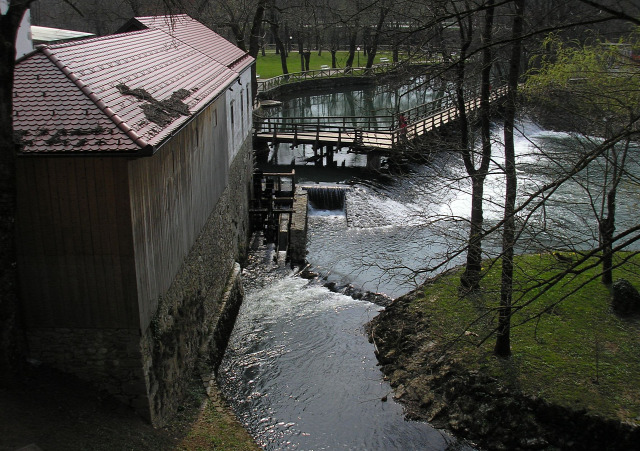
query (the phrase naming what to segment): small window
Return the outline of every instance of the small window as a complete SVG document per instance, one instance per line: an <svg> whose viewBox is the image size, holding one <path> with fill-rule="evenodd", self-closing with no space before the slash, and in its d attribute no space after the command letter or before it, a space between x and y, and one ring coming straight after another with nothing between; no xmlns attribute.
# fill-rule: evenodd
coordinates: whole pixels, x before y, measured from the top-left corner
<svg viewBox="0 0 640 451"><path fill-rule="evenodd" d="M217 127L218 123L218 116L217 109L214 109L214 127Z"/></svg>
<svg viewBox="0 0 640 451"><path fill-rule="evenodd" d="M234 123L234 102L232 99L230 106L231 121L231 125L235 124Z"/></svg>

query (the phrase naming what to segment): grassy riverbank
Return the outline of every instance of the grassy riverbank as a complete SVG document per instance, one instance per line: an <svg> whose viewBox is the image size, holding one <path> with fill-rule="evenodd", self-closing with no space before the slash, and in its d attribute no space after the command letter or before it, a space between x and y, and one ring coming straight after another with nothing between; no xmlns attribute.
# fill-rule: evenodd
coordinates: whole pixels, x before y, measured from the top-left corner
<svg viewBox="0 0 640 451"><path fill-rule="evenodd" d="M500 261L485 261L481 293L471 296L459 295L460 270L442 276L412 293L397 299L368 324L368 330L383 372L394 389L394 396L402 401L410 418L430 421L435 427L444 428L487 449L534 450L578 449L582 450L633 449L640 439L640 318L621 319L610 311L610 291L599 282L597 267L568 275L547 290L542 282L569 269L571 254L522 255L516 258L515 288L511 359L499 359L493 356L494 331L499 300ZM615 279L623 277L640 287L640 256L625 255L630 259L615 271Z"/></svg>
<svg viewBox="0 0 640 451"><path fill-rule="evenodd" d="M472 297L459 297L459 272L442 277L424 289L424 295L413 300L409 308L416 314L429 316L429 335L440 343L452 349L465 367L498 378L504 385L550 402L573 409L585 409L593 414L640 425L640 318L622 319L610 311L610 291L598 280L599 265L580 274L569 274L554 286L546 289L540 283L564 271L569 263L559 260L556 254L518 256L516 264L514 305L523 309L515 311L512 322L512 358L508 360L497 359L492 355L494 337L482 341L495 326L495 314L499 299L500 262L485 262L482 293ZM621 277L640 287L640 257L636 255L614 272L614 280ZM569 253L563 257L577 258Z"/></svg>

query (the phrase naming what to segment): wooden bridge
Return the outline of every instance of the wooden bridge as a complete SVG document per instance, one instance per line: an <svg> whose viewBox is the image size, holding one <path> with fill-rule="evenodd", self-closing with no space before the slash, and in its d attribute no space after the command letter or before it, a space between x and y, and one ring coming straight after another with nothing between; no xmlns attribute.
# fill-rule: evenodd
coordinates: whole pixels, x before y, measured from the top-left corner
<svg viewBox="0 0 640 451"><path fill-rule="evenodd" d="M271 143L312 144L316 150L325 146L331 149L335 148L348 147L354 151L366 153L389 153L416 139L451 123L459 118L459 110L452 96L446 96L393 115L366 117L337 116L331 117L258 117L254 122L254 138L255 142ZM498 101L507 94L508 88L504 86L492 91L490 95L490 103ZM480 98L476 97L466 102L466 112L470 113L480 108Z"/></svg>
<svg viewBox="0 0 640 451"><path fill-rule="evenodd" d="M362 67L357 67L335 68L324 67L318 70L312 70L300 72L294 72L262 80L258 78L258 93L267 92L284 85L311 80L328 78L345 77L366 77L384 74L391 72L402 66L398 64L385 62L380 64L375 65L370 68Z"/></svg>

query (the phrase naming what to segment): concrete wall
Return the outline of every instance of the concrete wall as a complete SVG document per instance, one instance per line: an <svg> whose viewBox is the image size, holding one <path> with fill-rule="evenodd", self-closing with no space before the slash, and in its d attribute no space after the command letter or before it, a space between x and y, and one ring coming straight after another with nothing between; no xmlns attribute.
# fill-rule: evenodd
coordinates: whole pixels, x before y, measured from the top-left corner
<svg viewBox="0 0 640 451"><path fill-rule="evenodd" d="M293 204L293 212L290 225L289 246L289 257L293 265L301 265L305 263L306 259L306 247L308 220L308 194L306 190L296 187Z"/></svg>

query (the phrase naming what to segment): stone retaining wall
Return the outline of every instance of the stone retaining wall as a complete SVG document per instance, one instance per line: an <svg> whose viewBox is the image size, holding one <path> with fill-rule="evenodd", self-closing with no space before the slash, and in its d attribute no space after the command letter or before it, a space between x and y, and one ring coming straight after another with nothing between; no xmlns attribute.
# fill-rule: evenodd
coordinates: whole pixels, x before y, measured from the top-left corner
<svg viewBox="0 0 640 451"><path fill-rule="evenodd" d="M293 210L290 227L289 242L289 256L290 260L293 265L303 265L306 259L307 220L307 210L308 196L306 191L298 187L294 193Z"/></svg>

